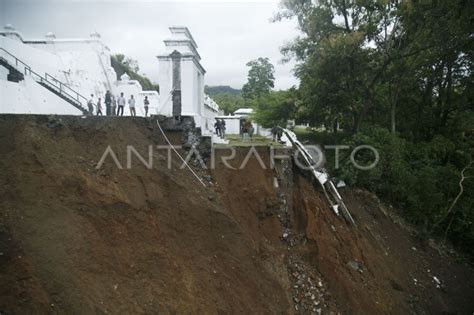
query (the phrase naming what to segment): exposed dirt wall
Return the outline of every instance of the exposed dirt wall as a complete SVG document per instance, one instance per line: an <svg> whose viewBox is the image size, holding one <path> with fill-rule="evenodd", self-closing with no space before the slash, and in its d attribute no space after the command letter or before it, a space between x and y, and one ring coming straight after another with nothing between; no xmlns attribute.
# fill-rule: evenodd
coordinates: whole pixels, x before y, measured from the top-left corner
<svg viewBox="0 0 474 315"><path fill-rule="evenodd" d="M227 168L221 158L230 154L226 149L216 152L216 168L212 170L195 169L207 182L205 189L174 156L169 170L167 151L152 150L153 168L147 169L135 156L128 170L126 146L131 144L143 157L148 158L148 148L165 143L152 120L137 118L56 117L0 114L0 314L34 313L230 313L289 314L293 313L392 314L473 314L474 274L471 268L448 257L441 256L430 246L417 240L405 225L394 222L393 209L387 208L368 192L351 189L344 190L345 201L357 221L357 228L350 227L330 210L322 193L288 163L276 163L276 169L270 169L269 147L256 148L265 167L254 157L249 158L246 167L239 169L249 153L249 148L238 148L234 159L228 162L237 169ZM123 169L119 169L109 155L100 169L95 168L108 145L113 149ZM180 132L167 132L173 143L179 144L182 138ZM433 277L441 279L439 287Z"/></svg>

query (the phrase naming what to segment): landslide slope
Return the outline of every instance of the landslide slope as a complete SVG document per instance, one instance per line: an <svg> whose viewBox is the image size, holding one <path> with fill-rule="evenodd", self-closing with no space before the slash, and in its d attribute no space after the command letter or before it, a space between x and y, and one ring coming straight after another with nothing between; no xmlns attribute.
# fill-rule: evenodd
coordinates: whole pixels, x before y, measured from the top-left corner
<svg viewBox="0 0 474 315"><path fill-rule="evenodd" d="M154 146L165 143L152 120L126 117L56 117L0 114L0 314L45 313L182 313L309 314L319 310L323 313L366 314L473 314L474 274L471 268L439 254L432 246L417 239L412 231L373 195L365 191L347 189L343 196L357 223L357 227L350 227L330 211L323 195L294 169L284 173L270 169L269 150L265 147L257 148L265 167L254 157L247 159L249 148L239 148L230 164L234 169L226 167L221 157L231 155L225 148L216 154L216 170L199 172L213 179L206 189L201 185L173 154L170 169L166 150L157 150ZM127 169L126 145L131 145L147 160L150 144L154 165L149 170L135 156ZM119 169L109 156L99 170L96 166L108 145L112 148L123 168ZM173 143L181 143L181 133L168 132ZM275 177L281 183L277 190L274 185ZM308 291L310 281L318 288ZM438 288L434 277L442 282ZM314 297L307 292L317 292Z"/></svg>
<svg viewBox="0 0 474 315"><path fill-rule="evenodd" d="M131 169L118 169L110 158L99 171L95 167L107 146L111 146L125 168L126 145L132 145L146 157L149 145L159 144L148 121L143 119L107 119L64 117L51 121L47 116L24 116L2 115L0 119L0 165L2 170L0 180L0 271L0 310L1 314L58 312L65 313L225 313L287 313L291 307L282 281L258 259L253 241L217 200L191 176L188 170L180 170L176 160L171 170L167 169L166 152L155 151L155 166L150 171L135 159Z"/></svg>

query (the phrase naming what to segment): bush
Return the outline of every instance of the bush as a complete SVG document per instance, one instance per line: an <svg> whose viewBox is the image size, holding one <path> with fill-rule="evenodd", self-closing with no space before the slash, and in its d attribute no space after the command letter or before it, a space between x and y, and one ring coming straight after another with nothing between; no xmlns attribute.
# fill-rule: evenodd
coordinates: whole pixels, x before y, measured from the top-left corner
<svg viewBox="0 0 474 315"><path fill-rule="evenodd" d="M360 145L371 145L379 152L379 162L373 169L367 170L358 169L350 161L348 153L336 174L349 184L365 188L376 193L382 198L400 207L403 211L404 216L413 223L420 225L422 235L433 234L443 238L449 226L447 237L451 239L455 244L462 245L470 254L474 254L473 248L474 242L474 211L472 207L474 199L471 193L474 189L474 183L469 179L464 182L464 193L451 214L447 216L446 213L459 191L460 170L466 165L466 154L457 150L459 145L444 137L438 136L427 142L414 144L406 141L382 128L371 127L345 139L343 143L350 146L351 150ZM368 165L374 161L374 154L369 150L361 150L354 156L359 165Z"/></svg>

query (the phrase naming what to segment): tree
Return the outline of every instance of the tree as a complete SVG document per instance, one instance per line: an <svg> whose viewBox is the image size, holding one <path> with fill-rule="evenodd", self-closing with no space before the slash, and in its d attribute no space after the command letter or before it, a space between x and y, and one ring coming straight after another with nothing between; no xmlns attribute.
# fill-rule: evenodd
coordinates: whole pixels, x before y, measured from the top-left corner
<svg viewBox="0 0 474 315"><path fill-rule="evenodd" d="M268 58L259 58L256 60L254 60L247 63L246 66L250 68L248 75L248 82L243 86L242 91L242 95L244 99L249 100L262 96L269 93L274 86L274 66L270 62Z"/></svg>
<svg viewBox="0 0 474 315"><path fill-rule="evenodd" d="M295 72L301 80L301 95L314 123L338 121L348 130L358 132L365 122L376 123L383 122L394 134L398 127L406 130L406 121L414 127L410 136L422 140L429 140L436 132L450 127L449 119L459 107L455 103L469 95L465 87L472 82L471 73L473 44L471 33L473 23L469 16L473 14L474 7L464 0L436 1L410 1L288 0L283 2L285 9L276 16L276 20L296 16L300 30L305 34L282 49L286 58L295 58L299 62ZM399 126L396 122L397 112L414 119L404 120Z"/></svg>
<svg viewBox="0 0 474 315"><path fill-rule="evenodd" d="M287 120L295 118L297 98L297 91L294 87L286 91L272 91L253 100L253 107L255 110L253 117L257 123L266 128L270 128L277 125L282 127L286 127Z"/></svg>
<svg viewBox="0 0 474 315"><path fill-rule="evenodd" d="M237 95L225 92L222 92L212 95L213 100L218 104L220 109L224 111L225 114L230 114L237 110L238 109L244 107L245 105L244 99L239 95Z"/></svg>
<svg viewBox="0 0 474 315"><path fill-rule="evenodd" d="M245 105L244 99L242 97L242 91L238 89L235 89L229 86L205 86L205 93L212 97L218 104L220 109L224 111L225 114L230 114L240 108L244 107Z"/></svg>
<svg viewBox="0 0 474 315"><path fill-rule="evenodd" d="M474 50L472 36L474 8L471 2L463 0L427 1L408 0L404 1L390 0L361 1L339 0L284 0L284 10L277 15L276 20L295 17L303 34L281 50L286 59L293 58L298 62L295 71L300 80L299 94L301 103L296 114L315 124L331 124L337 121L349 134L345 134L345 144L370 144L379 150L381 164L369 172L345 169L345 178L353 184L368 188L402 208L406 218L419 225L422 232L432 231L462 246L474 255L474 210L471 206L474 202L474 171L471 163L474 159L474 131L474 76L472 71Z"/></svg>
<svg viewBox="0 0 474 315"><path fill-rule="evenodd" d="M137 61L122 54L111 55L111 64L115 71L117 75L117 80L126 72L132 80L137 80L141 85L144 90L155 90L159 93L159 85L150 81L146 76L138 74L139 68Z"/></svg>

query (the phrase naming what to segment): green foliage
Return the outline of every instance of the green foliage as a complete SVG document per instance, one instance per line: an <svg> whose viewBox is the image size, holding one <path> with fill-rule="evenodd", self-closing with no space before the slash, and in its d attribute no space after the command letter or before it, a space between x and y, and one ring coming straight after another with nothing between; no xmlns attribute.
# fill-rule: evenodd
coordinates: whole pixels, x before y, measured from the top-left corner
<svg viewBox="0 0 474 315"><path fill-rule="evenodd" d="M263 96L269 93L274 86L274 66L270 63L268 58L259 58L256 60L251 61L246 64L250 69L248 73L248 82L243 85L242 91L242 95L244 99L249 100Z"/></svg>
<svg viewBox="0 0 474 315"><path fill-rule="evenodd" d="M241 95L242 91L238 89L235 89L229 86L205 86L205 93L212 97L216 101L219 106L221 110L223 110L226 115L231 114L238 109L245 107L245 102Z"/></svg>
<svg viewBox="0 0 474 315"><path fill-rule="evenodd" d="M287 91L272 91L267 94L254 99L252 102L252 106L255 110L253 117L257 123L266 128L270 128L277 125L285 127L288 119L293 119L295 114L297 98L296 89L293 88Z"/></svg>
<svg viewBox="0 0 474 315"><path fill-rule="evenodd" d="M411 221L421 226L423 234L434 232L443 235L448 228L449 220L453 219L448 235L452 241L464 247L469 254L474 254L472 250L474 243L473 223L474 217L472 206L474 202L474 196L470 193L474 187L473 181L468 179L465 183L465 193L457 206L456 214L446 216L448 210L459 191L460 170L456 163L466 163L465 156L458 151L454 142L442 136L438 136L427 142L422 142L415 144L402 139L397 135L392 134L386 129L378 127L369 127L358 133L345 139L344 144L349 145L351 150L359 145L372 145L379 153L380 159L376 167L370 170L361 170L356 168L346 155L338 175L350 184L366 188L377 193L378 195L402 208L406 217ZM373 153L368 150L361 150L354 156L359 165L368 165L374 161Z"/></svg>
<svg viewBox="0 0 474 315"><path fill-rule="evenodd" d="M245 102L242 96L229 93L225 92L222 92L212 95L212 98L216 101L219 106L221 110L223 110L225 114L231 114L238 109L241 108L245 107Z"/></svg>
<svg viewBox="0 0 474 315"><path fill-rule="evenodd" d="M438 132L446 132L451 126L450 121L458 110L466 111L472 103L472 76L471 72L473 47L472 34L474 7L467 2L459 0L441 1L326 1L290 0L282 2L285 9L276 18L296 17L304 35L282 49L287 58L295 57L299 62L295 72L301 80L300 90L301 98L307 109L301 111L307 120L313 123L330 125L337 120L343 128L357 132L365 122L385 126L395 133L398 128L405 135L415 140L429 140ZM397 129L397 122L400 117L411 117L400 121Z"/></svg>
<svg viewBox="0 0 474 315"><path fill-rule="evenodd" d="M473 166L470 162L474 160L474 91L473 60L474 42L472 38L474 7L471 2L462 0L428 1L413 1L285 0L281 11L275 19L295 18L303 35L282 49L285 59L297 59L296 74L301 81L299 90L300 102L296 110L295 117L317 126L333 126L336 121L344 130L345 142L351 145L366 144L374 146L380 152L380 162L376 169L361 171L346 162L339 172L349 183L367 188L378 193L382 197L400 206L408 219L418 224L425 233L449 239L474 254L474 208L474 193ZM371 151L361 151L357 156L362 163L372 160ZM460 195L460 181L464 173L463 191Z"/></svg>
<svg viewBox="0 0 474 315"><path fill-rule="evenodd" d="M144 90L154 90L159 92L159 85L151 82L148 78L142 75L138 74L139 68L137 61L130 58L127 58L122 54L111 55L111 64L115 71L117 75L117 80L125 73L133 80L137 80L141 85Z"/></svg>

